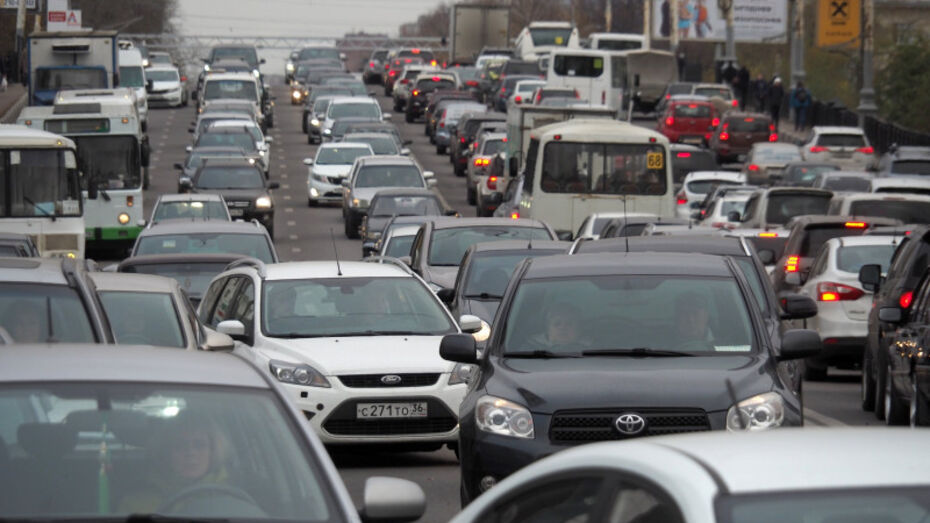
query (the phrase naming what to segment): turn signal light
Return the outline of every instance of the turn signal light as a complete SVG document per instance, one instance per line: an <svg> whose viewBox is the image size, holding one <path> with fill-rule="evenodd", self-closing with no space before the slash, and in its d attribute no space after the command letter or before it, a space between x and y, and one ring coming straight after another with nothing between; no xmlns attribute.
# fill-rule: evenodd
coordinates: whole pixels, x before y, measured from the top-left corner
<svg viewBox="0 0 930 523"><path fill-rule="evenodd" d="M778 234L774 232L762 232L758 233L758 236L764 238L774 238L778 237Z"/></svg>
<svg viewBox="0 0 930 523"><path fill-rule="evenodd" d="M419 96L420 93L419 90L414 90L412 93L413 96Z"/></svg>
<svg viewBox="0 0 930 523"><path fill-rule="evenodd" d="M129 207L133 207L134 205L134 196L132 195L128 195L126 198L126 206Z"/></svg>
<svg viewBox="0 0 930 523"><path fill-rule="evenodd" d="M474 164L477 168L478 167L488 166L490 164L490 160L487 158L477 158L474 160Z"/></svg>
<svg viewBox="0 0 930 523"><path fill-rule="evenodd" d="M785 266L785 272L791 273L792 272L797 272L799 267L799 256L789 256L786 261Z"/></svg>

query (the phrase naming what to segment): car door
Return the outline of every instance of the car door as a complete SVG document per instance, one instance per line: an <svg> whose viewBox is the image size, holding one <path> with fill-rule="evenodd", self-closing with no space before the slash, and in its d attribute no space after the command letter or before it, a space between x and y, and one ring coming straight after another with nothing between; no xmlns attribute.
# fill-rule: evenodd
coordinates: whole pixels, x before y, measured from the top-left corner
<svg viewBox="0 0 930 523"><path fill-rule="evenodd" d="M891 334L891 341L888 345L888 360L893 374L909 374L911 369L911 362L920 353L924 353L925 344L930 343L930 271L924 275L917 289L912 310L907 322L897 326Z"/></svg>

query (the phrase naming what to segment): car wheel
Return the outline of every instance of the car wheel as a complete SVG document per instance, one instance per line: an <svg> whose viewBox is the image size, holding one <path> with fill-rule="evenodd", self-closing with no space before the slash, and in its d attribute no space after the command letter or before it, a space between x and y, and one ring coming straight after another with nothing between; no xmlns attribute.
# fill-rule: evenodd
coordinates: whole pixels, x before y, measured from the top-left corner
<svg viewBox="0 0 930 523"><path fill-rule="evenodd" d="M467 197L467 201L469 205L476 205L477 197L476 188L469 184L466 188Z"/></svg>
<svg viewBox="0 0 930 523"><path fill-rule="evenodd" d="M464 177L466 174L465 169L460 167L456 161L456 164L454 168L455 175L460 177Z"/></svg>
<svg viewBox="0 0 930 523"><path fill-rule="evenodd" d="M861 380L860 388L861 390L861 406L862 410L867 412L872 411L875 407L875 381L871 371L871 365L866 355L864 353L863 358Z"/></svg>
<svg viewBox="0 0 930 523"><path fill-rule="evenodd" d="M813 366L809 363L805 362L804 367L804 379L808 381L822 381L826 380L828 371L828 367L817 367Z"/></svg>
<svg viewBox="0 0 930 523"><path fill-rule="evenodd" d="M307 137L307 143L311 145L313 145L315 142L314 138L308 132Z"/></svg>
<svg viewBox="0 0 930 523"><path fill-rule="evenodd" d="M441 155L445 154L447 150L447 146L437 144L436 147L436 153L440 155Z"/></svg>
<svg viewBox="0 0 930 523"><path fill-rule="evenodd" d="M884 388L885 386L884 401L885 421L888 426L903 425L907 420L907 412L894 386L891 376L891 368L890 363L885 366Z"/></svg>
<svg viewBox="0 0 930 523"><path fill-rule="evenodd" d="M911 376L911 384L912 392L909 411L909 419L911 427L926 426L930 425L930 404L920 396L918 388L916 376Z"/></svg>
<svg viewBox="0 0 930 523"><path fill-rule="evenodd" d="M885 420L885 374L884 369L885 367L879 355L878 360L873 363L873 367L877 369L874 379L875 386L874 389L874 411L875 417L879 420Z"/></svg>

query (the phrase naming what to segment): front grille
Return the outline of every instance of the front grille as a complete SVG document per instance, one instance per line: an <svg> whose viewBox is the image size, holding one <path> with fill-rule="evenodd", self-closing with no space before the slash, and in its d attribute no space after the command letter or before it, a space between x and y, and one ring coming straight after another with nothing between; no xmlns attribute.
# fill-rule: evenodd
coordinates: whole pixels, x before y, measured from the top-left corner
<svg viewBox="0 0 930 523"><path fill-rule="evenodd" d="M338 376L339 380L347 387L354 388L380 388L403 387L419 387L432 386L439 380L440 373L411 373L409 374L380 374L350 375ZM396 376L400 377L400 381L393 383L386 383L382 382L382 378L386 376Z"/></svg>
<svg viewBox="0 0 930 523"><path fill-rule="evenodd" d="M580 411L562 411L554 413L550 429L550 440L554 443L578 443L625 439L631 437L649 436L680 433L707 431L711 429L707 415L702 409L623 408L619 409ZM626 436L616 428L615 423L619 415L634 413L646 419L646 430L635 436Z"/></svg>
<svg viewBox="0 0 930 523"><path fill-rule="evenodd" d="M78 250L78 236L71 234L46 234L44 237L45 250Z"/></svg>
<svg viewBox="0 0 930 523"><path fill-rule="evenodd" d="M333 176L323 176L324 180L328 183L334 185L341 185L342 181L346 178L343 177Z"/></svg>
<svg viewBox="0 0 930 523"><path fill-rule="evenodd" d="M389 397L391 398L360 398L345 402L335 409L325 421L322 426L329 434L340 436L375 436L408 435L439 434L446 433L454 429L458 423L457 417L440 401L434 398L413 397L407 398ZM392 419L356 419L356 404L361 403L389 403L418 402L426 401L428 417L424 418Z"/></svg>

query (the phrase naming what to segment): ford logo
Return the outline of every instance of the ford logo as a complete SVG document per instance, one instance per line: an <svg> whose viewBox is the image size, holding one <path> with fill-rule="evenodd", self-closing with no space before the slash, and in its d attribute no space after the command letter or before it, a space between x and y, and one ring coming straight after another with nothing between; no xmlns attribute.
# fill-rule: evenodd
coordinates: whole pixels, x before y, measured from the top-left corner
<svg viewBox="0 0 930 523"><path fill-rule="evenodd" d="M380 378L380 381L385 385L395 385L400 384L402 380L401 376L397 375L385 375Z"/></svg>
<svg viewBox="0 0 930 523"><path fill-rule="evenodd" d="M622 434L628 436L634 436L643 432L646 428L646 420L640 415L633 413L626 413L620 415L615 421L615 428Z"/></svg>

